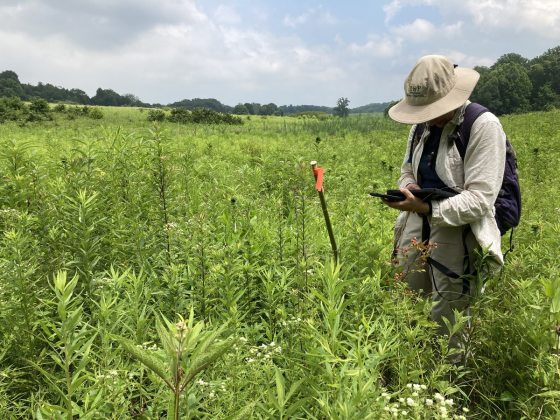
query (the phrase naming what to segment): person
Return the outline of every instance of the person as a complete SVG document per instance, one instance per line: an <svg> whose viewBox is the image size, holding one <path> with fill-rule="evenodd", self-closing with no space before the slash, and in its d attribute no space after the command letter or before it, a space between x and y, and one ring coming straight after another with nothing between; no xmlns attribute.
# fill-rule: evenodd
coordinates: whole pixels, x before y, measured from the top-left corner
<svg viewBox="0 0 560 420"><path fill-rule="evenodd" d="M396 261L410 288L432 298L431 318L438 323L438 334L451 335L446 325L445 318L453 325L455 321L454 310L465 311L474 292L471 282L480 251L485 250L494 269L502 265L501 236L494 217L494 203L500 191L504 172L506 149L506 136L498 118L490 112L483 113L473 122L465 155L461 157L453 137L464 118L465 110L470 103L468 99L479 79L479 75L475 70L456 66L444 55L428 55L419 59L404 82L404 98L390 109L388 114L395 121L412 125L408 138L406 151L398 184L405 197L403 201L384 201L387 206L401 211L395 225L395 239ZM410 192L421 188L436 188L449 190L458 193L452 197L439 200L425 201ZM449 345L456 347L460 345L458 335L452 335Z"/></svg>

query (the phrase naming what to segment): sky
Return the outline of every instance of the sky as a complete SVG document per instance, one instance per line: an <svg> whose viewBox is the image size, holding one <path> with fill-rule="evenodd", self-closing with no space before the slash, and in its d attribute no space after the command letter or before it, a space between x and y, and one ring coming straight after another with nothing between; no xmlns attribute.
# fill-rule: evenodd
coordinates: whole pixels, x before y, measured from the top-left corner
<svg viewBox="0 0 560 420"><path fill-rule="evenodd" d="M401 99L404 79L418 58L426 54L444 54L463 67L490 66L502 55L514 52L531 59L560 44L560 0L353 0L341 1L291 0L264 1L248 0L0 0L0 70L14 70L22 83L49 83L67 88L80 88L93 97L97 88L112 89L121 94L134 94L144 102L167 104L184 99L214 98L227 105L249 102L302 105L306 104L334 106L339 97L349 98L351 108L371 103Z"/></svg>

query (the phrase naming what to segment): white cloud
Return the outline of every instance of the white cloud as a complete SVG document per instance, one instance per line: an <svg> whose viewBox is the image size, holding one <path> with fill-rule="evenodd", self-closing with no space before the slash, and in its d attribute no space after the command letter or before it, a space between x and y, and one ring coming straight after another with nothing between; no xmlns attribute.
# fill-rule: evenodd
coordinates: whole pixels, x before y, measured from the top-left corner
<svg viewBox="0 0 560 420"><path fill-rule="evenodd" d="M482 28L490 30L493 28L506 29L512 32L529 31L546 37L557 38L560 34L560 0L487 0L483 2L475 0L462 1L463 6L470 14L476 24Z"/></svg>
<svg viewBox="0 0 560 420"><path fill-rule="evenodd" d="M385 14L385 23L387 24L403 9L407 6L430 6L437 2L437 0L391 0L391 2L384 5L383 10Z"/></svg>
<svg viewBox="0 0 560 420"><path fill-rule="evenodd" d="M424 42L429 39L435 34L436 30L435 26L430 22L424 19L416 19L410 24L401 26L394 28L392 32L404 38L413 42Z"/></svg>
<svg viewBox="0 0 560 420"><path fill-rule="evenodd" d="M393 0L389 3L383 6L383 10L385 14L385 23L389 23L391 20L398 12L402 7L401 1L399 0Z"/></svg>
<svg viewBox="0 0 560 420"><path fill-rule="evenodd" d="M441 31L443 35L447 38L456 37L461 35L463 30L463 21L459 21L448 25L444 25L441 27Z"/></svg>
<svg viewBox="0 0 560 420"><path fill-rule="evenodd" d="M161 24L197 24L208 20L207 16L199 10L195 0L121 0L117 1L99 0L80 2L72 0L43 1L39 0L21 0L14 6L6 5L0 6L0 20L2 24L2 30L14 33L22 33L38 38L61 36L92 49L105 49L117 47L128 42L143 33Z"/></svg>
<svg viewBox="0 0 560 420"><path fill-rule="evenodd" d="M403 12L407 7L416 6L430 6L440 11L444 17L453 18L466 14L472 21L476 25L487 32L491 32L497 29L518 32L526 31L550 38L558 38L560 34L560 0L554 0L393 0L383 6L385 17L385 22L389 23L396 15Z"/></svg>
<svg viewBox="0 0 560 420"><path fill-rule="evenodd" d="M321 7L316 8L312 8L301 14L296 16L286 15L283 19L283 25L294 28L301 25L305 24L309 21L326 25L334 25L338 23L338 19L329 11L325 10Z"/></svg>
<svg viewBox="0 0 560 420"><path fill-rule="evenodd" d="M448 57L456 64L463 67L471 68L477 66L491 66L496 60L486 57L480 56L474 56L468 55L460 51L451 49L443 52L442 54Z"/></svg>
<svg viewBox="0 0 560 420"><path fill-rule="evenodd" d="M365 54L376 57L391 57L396 55L400 52L402 44L402 38L390 36L370 35L364 44L351 43L348 47L349 51L360 54Z"/></svg>
<svg viewBox="0 0 560 420"><path fill-rule="evenodd" d="M241 23L242 20L241 17L234 8L228 5L220 4L213 15L218 23L227 24L236 24Z"/></svg>

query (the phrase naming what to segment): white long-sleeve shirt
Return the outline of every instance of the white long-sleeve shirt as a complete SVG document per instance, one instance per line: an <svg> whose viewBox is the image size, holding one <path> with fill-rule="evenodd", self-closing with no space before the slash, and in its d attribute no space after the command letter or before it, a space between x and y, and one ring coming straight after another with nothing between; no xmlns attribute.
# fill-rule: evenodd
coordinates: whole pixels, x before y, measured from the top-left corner
<svg viewBox="0 0 560 420"><path fill-rule="evenodd" d="M454 131L457 125L462 123L465 109L469 102L467 101L455 114L451 121L444 126L439 145L435 167L436 172L443 183L461 193L453 197L440 201L432 202L431 225L460 226L470 224L473 233L481 247L487 249L500 265L504 263L501 249L501 236L494 217L494 203L501 189L505 165L506 147L506 137L500 122L496 116L489 112L482 113L473 123L464 161L455 146L454 141L448 138ZM399 180L399 186L404 187L411 183L417 184L418 169L425 141L429 135L429 127L424 131L420 140L415 146L412 156L412 162L409 162L411 140L415 130L413 125L409 134L408 144Z"/></svg>

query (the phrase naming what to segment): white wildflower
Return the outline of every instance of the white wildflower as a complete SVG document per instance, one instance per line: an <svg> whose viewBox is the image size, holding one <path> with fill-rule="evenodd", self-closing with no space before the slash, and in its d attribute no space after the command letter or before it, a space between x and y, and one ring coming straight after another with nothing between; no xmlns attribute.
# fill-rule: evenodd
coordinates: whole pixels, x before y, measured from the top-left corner
<svg viewBox="0 0 560 420"><path fill-rule="evenodd" d="M419 384L413 384L413 387L415 391L418 391L422 389L422 386Z"/></svg>
<svg viewBox="0 0 560 420"><path fill-rule="evenodd" d="M442 394L438 393L437 392L434 396L435 400L439 402L443 402L445 399Z"/></svg>
<svg viewBox="0 0 560 420"><path fill-rule="evenodd" d="M409 397L409 398L406 399L406 404L411 407L416 405L416 403L413 399Z"/></svg>
<svg viewBox="0 0 560 420"><path fill-rule="evenodd" d="M462 410L464 413L468 413L469 411L470 410L466 407L463 407Z"/></svg>
<svg viewBox="0 0 560 420"><path fill-rule="evenodd" d="M451 399L446 399L444 403L446 404L444 405L453 406L453 400Z"/></svg>
<svg viewBox="0 0 560 420"><path fill-rule="evenodd" d="M433 400L431 399L426 398L425 402L426 406L432 406L433 404Z"/></svg>

